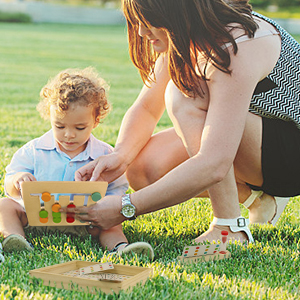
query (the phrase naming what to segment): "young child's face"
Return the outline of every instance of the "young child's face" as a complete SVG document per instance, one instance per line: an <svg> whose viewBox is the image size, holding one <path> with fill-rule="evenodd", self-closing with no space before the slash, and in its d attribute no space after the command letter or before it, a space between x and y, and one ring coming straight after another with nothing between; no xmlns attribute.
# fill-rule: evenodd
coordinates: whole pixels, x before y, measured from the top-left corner
<svg viewBox="0 0 300 300"><path fill-rule="evenodd" d="M55 106L51 106L50 111L50 118L51 124L53 131L54 137L58 144L61 150L72 158L73 158L83 151L85 150L87 142L93 129L99 124L95 119L94 111L94 107L92 105L88 106L84 106L77 104L71 104L66 112L65 116L61 118L57 114Z"/></svg>

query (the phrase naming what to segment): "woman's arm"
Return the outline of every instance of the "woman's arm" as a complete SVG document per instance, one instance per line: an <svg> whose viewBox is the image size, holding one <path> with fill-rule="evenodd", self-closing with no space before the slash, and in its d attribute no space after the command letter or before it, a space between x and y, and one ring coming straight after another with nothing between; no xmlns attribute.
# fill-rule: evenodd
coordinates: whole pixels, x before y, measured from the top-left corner
<svg viewBox="0 0 300 300"><path fill-rule="evenodd" d="M158 59L155 68L155 82L150 82L148 86L143 87L136 101L126 113L123 119L116 145L113 153L99 158L76 171L75 180L101 180L110 182L114 180L124 173L129 165L150 139L157 123L161 117L165 109L164 95L167 83L170 79L168 73L168 66L167 59L162 54Z"/></svg>
<svg viewBox="0 0 300 300"><path fill-rule="evenodd" d="M127 165L131 163L140 151L150 139L157 123L161 117L165 109L164 95L167 83L170 79L168 74L167 59L161 55L156 64L155 71L155 83L151 82L149 87L144 86L136 101L126 113L121 125L119 134L114 151L123 157Z"/></svg>

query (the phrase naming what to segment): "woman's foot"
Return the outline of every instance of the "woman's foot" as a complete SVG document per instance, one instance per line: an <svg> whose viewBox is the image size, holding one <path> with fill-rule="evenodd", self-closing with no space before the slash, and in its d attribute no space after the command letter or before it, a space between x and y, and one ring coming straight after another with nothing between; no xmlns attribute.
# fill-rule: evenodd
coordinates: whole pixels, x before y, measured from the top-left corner
<svg viewBox="0 0 300 300"><path fill-rule="evenodd" d="M276 213L276 210L277 206L274 197L271 196L264 193L263 192L262 196L256 198L253 203L249 206L249 219L251 224L262 224L269 223L271 219L272 220Z"/></svg>
<svg viewBox="0 0 300 300"><path fill-rule="evenodd" d="M213 221L207 231L197 238L195 240L196 243L202 243L206 241L211 242L221 240L222 236L221 231L227 231L228 233L227 240L238 241L242 243L247 242L254 242L253 238L248 226L249 221L244 218L240 216L240 217L232 219L223 219L214 217Z"/></svg>
<svg viewBox="0 0 300 300"><path fill-rule="evenodd" d="M217 225L210 225L210 228L204 233L195 239L196 244L197 243L210 242L221 240L222 236L220 232L224 230L228 232L227 240L236 241L236 240L242 242L240 243L248 242L248 239L246 233L242 232L231 232L230 228L229 226Z"/></svg>
<svg viewBox="0 0 300 300"><path fill-rule="evenodd" d="M245 207L249 209L249 216L250 224L264 224L268 223L274 225L275 225L286 206L290 198L275 197L267 194L260 191L252 191L252 193L248 199L243 203Z"/></svg>

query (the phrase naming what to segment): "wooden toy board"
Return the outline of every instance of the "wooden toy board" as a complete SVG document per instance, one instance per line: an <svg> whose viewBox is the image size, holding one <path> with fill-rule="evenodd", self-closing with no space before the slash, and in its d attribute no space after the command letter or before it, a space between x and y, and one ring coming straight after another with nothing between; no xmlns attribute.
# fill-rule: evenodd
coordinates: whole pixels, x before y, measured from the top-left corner
<svg viewBox="0 0 300 300"><path fill-rule="evenodd" d="M100 199L105 196L108 184L107 182L94 182L86 181L82 182L68 181L33 181L29 182L22 182L21 191L25 207L29 225L34 226L62 226L87 225L88 223L83 223L78 220L76 220L74 215L68 215L64 213L59 213L59 207L65 207L71 204L78 206L89 206L96 203Z"/></svg>
<svg viewBox="0 0 300 300"><path fill-rule="evenodd" d="M152 268L129 266L114 264L112 269L110 268L104 270L97 273L102 275L102 279L91 276L90 278L83 276L76 276L80 271L80 269L95 266L95 262L79 261L71 261L64 263L55 265L29 271L30 276L42 279L44 285L71 290L73 290L78 287L79 290L87 291L94 294L98 294L100 290L105 293L117 293L122 290L127 290L140 283L144 284L149 277L154 273ZM108 276L116 275L115 276L123 279L111 280L107 280L103 279L104 274ZM91 273L95 275L96 273Z"/></svg>
<svg viewBox="0 0 300 300"><path fill-rule="evenodd" d="M207 261L218 260L231 257L231 253L230 252L226 250L226 243L227 237L222 237L222 244L216 243L218 244L199 244L195 246L185 246L182 253L182 255L177 258L183 262L196 262Z"/></svg>
<svg viewBox="0 0 300 300"><path fill-rule="evenodd" d="M183 262L186 263L198 262L213 261L219 260L232 257L230 252L226 250L226 253L222 254L218 252L218 253L213 254L203 255L198 256L190 257L179 256L178 259Z"/></svg>

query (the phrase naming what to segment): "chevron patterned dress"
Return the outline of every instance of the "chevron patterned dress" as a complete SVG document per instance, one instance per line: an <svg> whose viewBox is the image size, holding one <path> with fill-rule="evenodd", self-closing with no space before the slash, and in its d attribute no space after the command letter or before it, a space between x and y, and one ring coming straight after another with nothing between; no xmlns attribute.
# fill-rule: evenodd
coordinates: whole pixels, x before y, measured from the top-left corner
<svg viewBox="0 0 300 300"><path fill-rule="evenodd" d="M280 56L274 68L268 76L262 81L258 85L252 97L249 109L250 112L264 117L280 119L295 122L298 128L300 129L300 45L290 34L274 21L253 11L253 15L254 15L272 24L278 31L280 33L282 45Z"/></svg>

